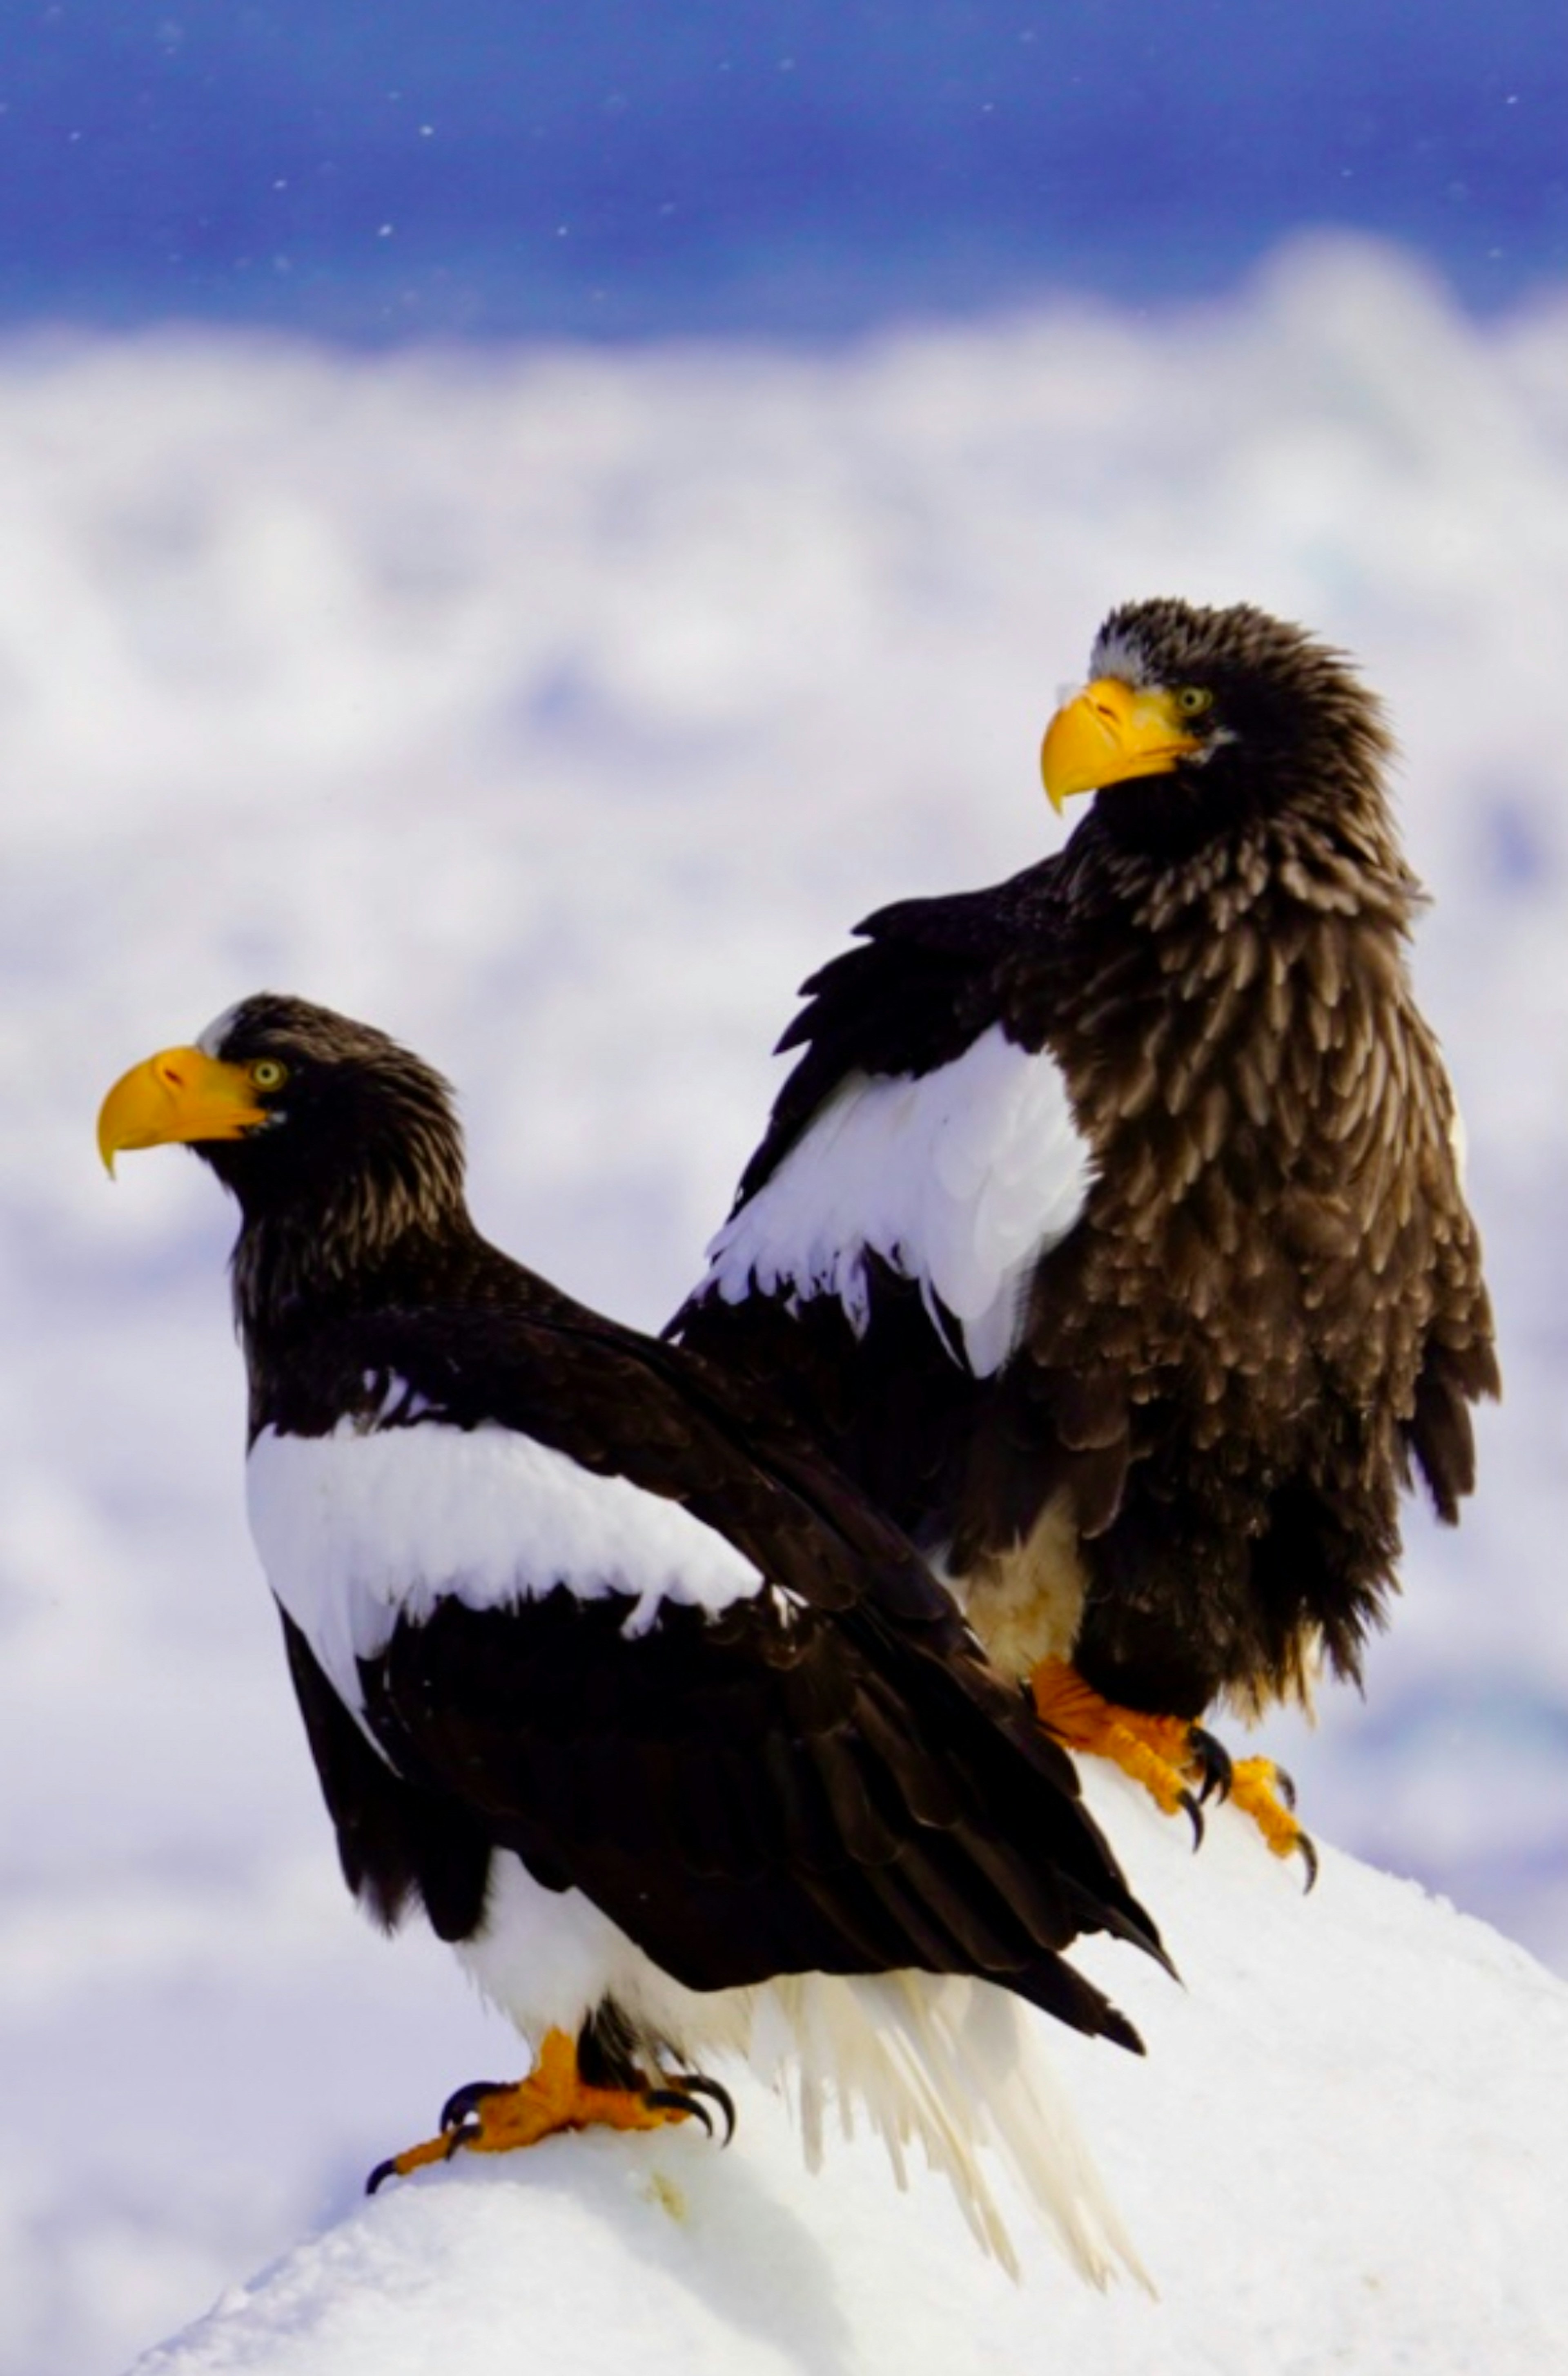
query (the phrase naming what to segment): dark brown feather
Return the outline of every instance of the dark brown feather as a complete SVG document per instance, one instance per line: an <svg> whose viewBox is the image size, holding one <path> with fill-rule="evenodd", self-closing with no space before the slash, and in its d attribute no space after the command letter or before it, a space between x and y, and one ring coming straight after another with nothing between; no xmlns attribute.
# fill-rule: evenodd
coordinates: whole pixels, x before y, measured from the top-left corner
<svg viewBox="0 0 1568 2376"><path fill-rule="evenodd" d="M580 1889L666 1973L698 1990L745 1986L787 1973L922 1969L980 1974L1124 2044L1135 2034L1094 1988L1060 1968L1061 1950L1085 1930L1108 1930L1161 1955L1158 1938L1081 1802L1070 1761L1038 1729L906 1539L749 1384L580 1307L480 1240L462 1202L460 1151L442 1084L379 1033L270 997L238 1008L219 1049L227 1062L277 1058L285 1073L270 1127L202 1149L240 1196L243 1219L233 1277L250 1376L253 1429L293 1437L509 1429L596 1475L678 1503L749 1561L763 1581L715 1612L668 1598L640 1625L614 1574L585 1574L500 1608L466 1606L460 1577L359 1665L368 1740L294 1625L285 1622L291 1668L349 1883L390 1923L417 1897L443 1936L470 1937L481 1921L492 1854L511 1849L546 1889ZM416 1146L436 1138L435 1158L409 1157L397 1124L407 1109Z"/></svg>
<svg viewBox="0 0 1568 2376"><path fill-rule="evenodd" d="M1334 1671L1352 1678L1396 1583L1398 1491L1413 1459L1448 1521L1475 1480L1469 1406L1500 1386L1478 1238L1457 1178L1453 1099L1437 1048L1415 1004L1404 953L1420 891L1400 853L1385 788L1390 744L1377 707L1339 656L1255 610L1203 611L1164 600L1113 613L1098 648L1137 668L1138 683L1200 686L1213 700L1201 761L1103 788L1062 854L992 891L902 905L862 926L867 943L821 969L784 1044L805 1049L739 1191L754 1196L846 1076L932 1071L992 1026L1060 1063L1096 1175L1078 1226L1038 1262L1022 1340L998 1378L970 1378L903 1282L902 1304L873 1277L868 1325L854 1334L829 1298L694 1296L671 1325L682 1339L771 1384L951 1574L996 1595L1009 1561L1036 1560L1041 1516L1069 1496L1083 1568L1075 1656L1086 1677L1123 1703L1194 1717L1224 1691L1250 1704L1301 1688L1320 1646Z"/></svg>

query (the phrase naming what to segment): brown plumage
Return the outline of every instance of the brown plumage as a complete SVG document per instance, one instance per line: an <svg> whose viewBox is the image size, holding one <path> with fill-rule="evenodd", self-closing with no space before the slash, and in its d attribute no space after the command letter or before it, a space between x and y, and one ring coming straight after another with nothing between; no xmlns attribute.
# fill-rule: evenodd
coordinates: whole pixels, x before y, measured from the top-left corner
<svg viewBox="0 0 1568 2376"><path fill-rule="evenodd" d="M1053 721L1044 757L1052 798L1092 789L1096 800L1062 853L993 890L901 904L860 927L864 944L825 967L784 1044L802 1048L701 1284L673 1325L680 1337L768 1381L954 1576L988 1645L1020 1673L1055 1653L1120 1705L1195 1719L1221 1693L1250 1706L1302 1689L1320 1658L1350 1678L1396 1584L1399 1492L1416 1467L1447 1521L1475 1481L1469 1404L1499 1389L1478 1237L1460 1188L1454 1097L1405 967L1419 888L1401 855L1385 790L1390 744L1378 707L1338 655L1259 612L1151 601L1113 613L1096 643L1089 689ZM1039 1108L1047 1066L1064 1104L1063 1146L1039 1166L1040 1218L994 1360L942 1299L935 1221L846 1220L845 1138L878 1094L945 1103L933 1147L964 1146L979 1236L986 1192L1017 1198L1020 1116ZM981 1042L1015 1082L991 1116L961 1103ZM895 1168L915 1142L903 1123L885 1149Z"/></svg>

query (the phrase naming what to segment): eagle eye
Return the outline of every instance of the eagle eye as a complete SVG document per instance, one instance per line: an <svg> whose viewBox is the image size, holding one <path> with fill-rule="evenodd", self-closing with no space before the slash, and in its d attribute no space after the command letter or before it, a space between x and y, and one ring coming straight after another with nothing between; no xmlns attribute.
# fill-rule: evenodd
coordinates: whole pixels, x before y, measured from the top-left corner
<svg viewBox="0 0 1568 2376"><path fill-rule="evenodd" d="M1213 695L1207 688L1195 685L1186 685L1178 689L1175 695L1175 707L1184 716L1195 719L1204 714L1213 706Z"/></svg>
<svg viewBox="0 0 1568 2376"><path fill-rule="evenodd" d="M256 1088L265 1091L274 1090L281 1087L288 1078L288 1068L281 1061L268 1056L253 1060L248 1068L250 1080Z"/></svg>

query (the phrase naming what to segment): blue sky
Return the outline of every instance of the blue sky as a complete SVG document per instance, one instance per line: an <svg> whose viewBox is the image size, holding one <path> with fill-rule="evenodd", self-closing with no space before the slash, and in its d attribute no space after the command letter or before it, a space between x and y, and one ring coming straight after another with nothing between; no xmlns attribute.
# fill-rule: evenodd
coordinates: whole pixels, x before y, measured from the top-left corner
<svg viewBox="0 0 1568 2376"><path fill-rule="evenodd" d="M1397 237L1436 259L1467 303L1486 311L1568 267L1568 52L1555 0L1417 10L1405 0L687 0L678 8L636 0L14 0L0 30L0 318L124 322L183 315L278 321L348 339L565 332L615 339L694 329L831 333L895 315L973 310L1065 284L1144 303L1222 288L1291 229L1344 223Z"/></svg>

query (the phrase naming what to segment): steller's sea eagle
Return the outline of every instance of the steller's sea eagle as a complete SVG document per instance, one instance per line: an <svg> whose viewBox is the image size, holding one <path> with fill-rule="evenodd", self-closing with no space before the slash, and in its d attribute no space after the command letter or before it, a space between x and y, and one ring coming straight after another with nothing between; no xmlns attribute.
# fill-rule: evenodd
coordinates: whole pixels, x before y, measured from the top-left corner
<svg viewBox="0 0 1568 2376"><path fill-rule="evenodd" d="M1114 1755L1169 1808L1195 1807L1187 1784L1228 1777L1278 1852L1313 1852L1260 1758L1234 1768L1197 1721L1225 1696L1247 1711L1307 1688L1320 1663L1350 1679L1396 1586L1399 1494L1417 1469L1445 1521L1474 1484L1471 1403L1500 1389L1478 1236L1463 1194L1455 1098L1405 965L1419 888L1401 854L1385 783L1391 748L1379 708L1339 654L1250 606L1211 610L1160 599L1114 611L1094 643L1088 685L1055 714L1042 752L1049 797L1096 796L1063 850L998 886L890 906L858 927L862 943L813 975L781 1049L800 1051L697 1287L668 1331L768 1391L937 1563L999 1666L1031 1683L1042 1718L1069 1743Z"/></svg>
<svg viewBox="0 0 1568 2376"><path fill-rule="evenodd" d="M728 2105L697 2058L738 2051L792 2074L810 2152L829 2108L862 2107L899 2159L912 2140L945 2172L983 2243L1013 2257L983 2165L996 2148L1079 2268L1098 2281L1131 2253L1041 2059L1034 2010L1135 2049L1131 2026L1063 1956L1076 1936L1106 1930L1161 1957L1158 1937L1079 1800L1070 1762L1002 1680L907 1541L743 1380L587 1311L486 1242L466 1212L461 1138L444 1082L382 1033L293 998L257 994L124 1077L101 1111L102 1152L185 1141L239 1201L232 1286L249 1376L248 1507L349 1887L388 1926L414 1906L536 2045L536 2065L521 2085L459 2089L434 2140L392 2157L377 2179L466 2149L499 2151L590 2122L642 2129Z"/></svg>

